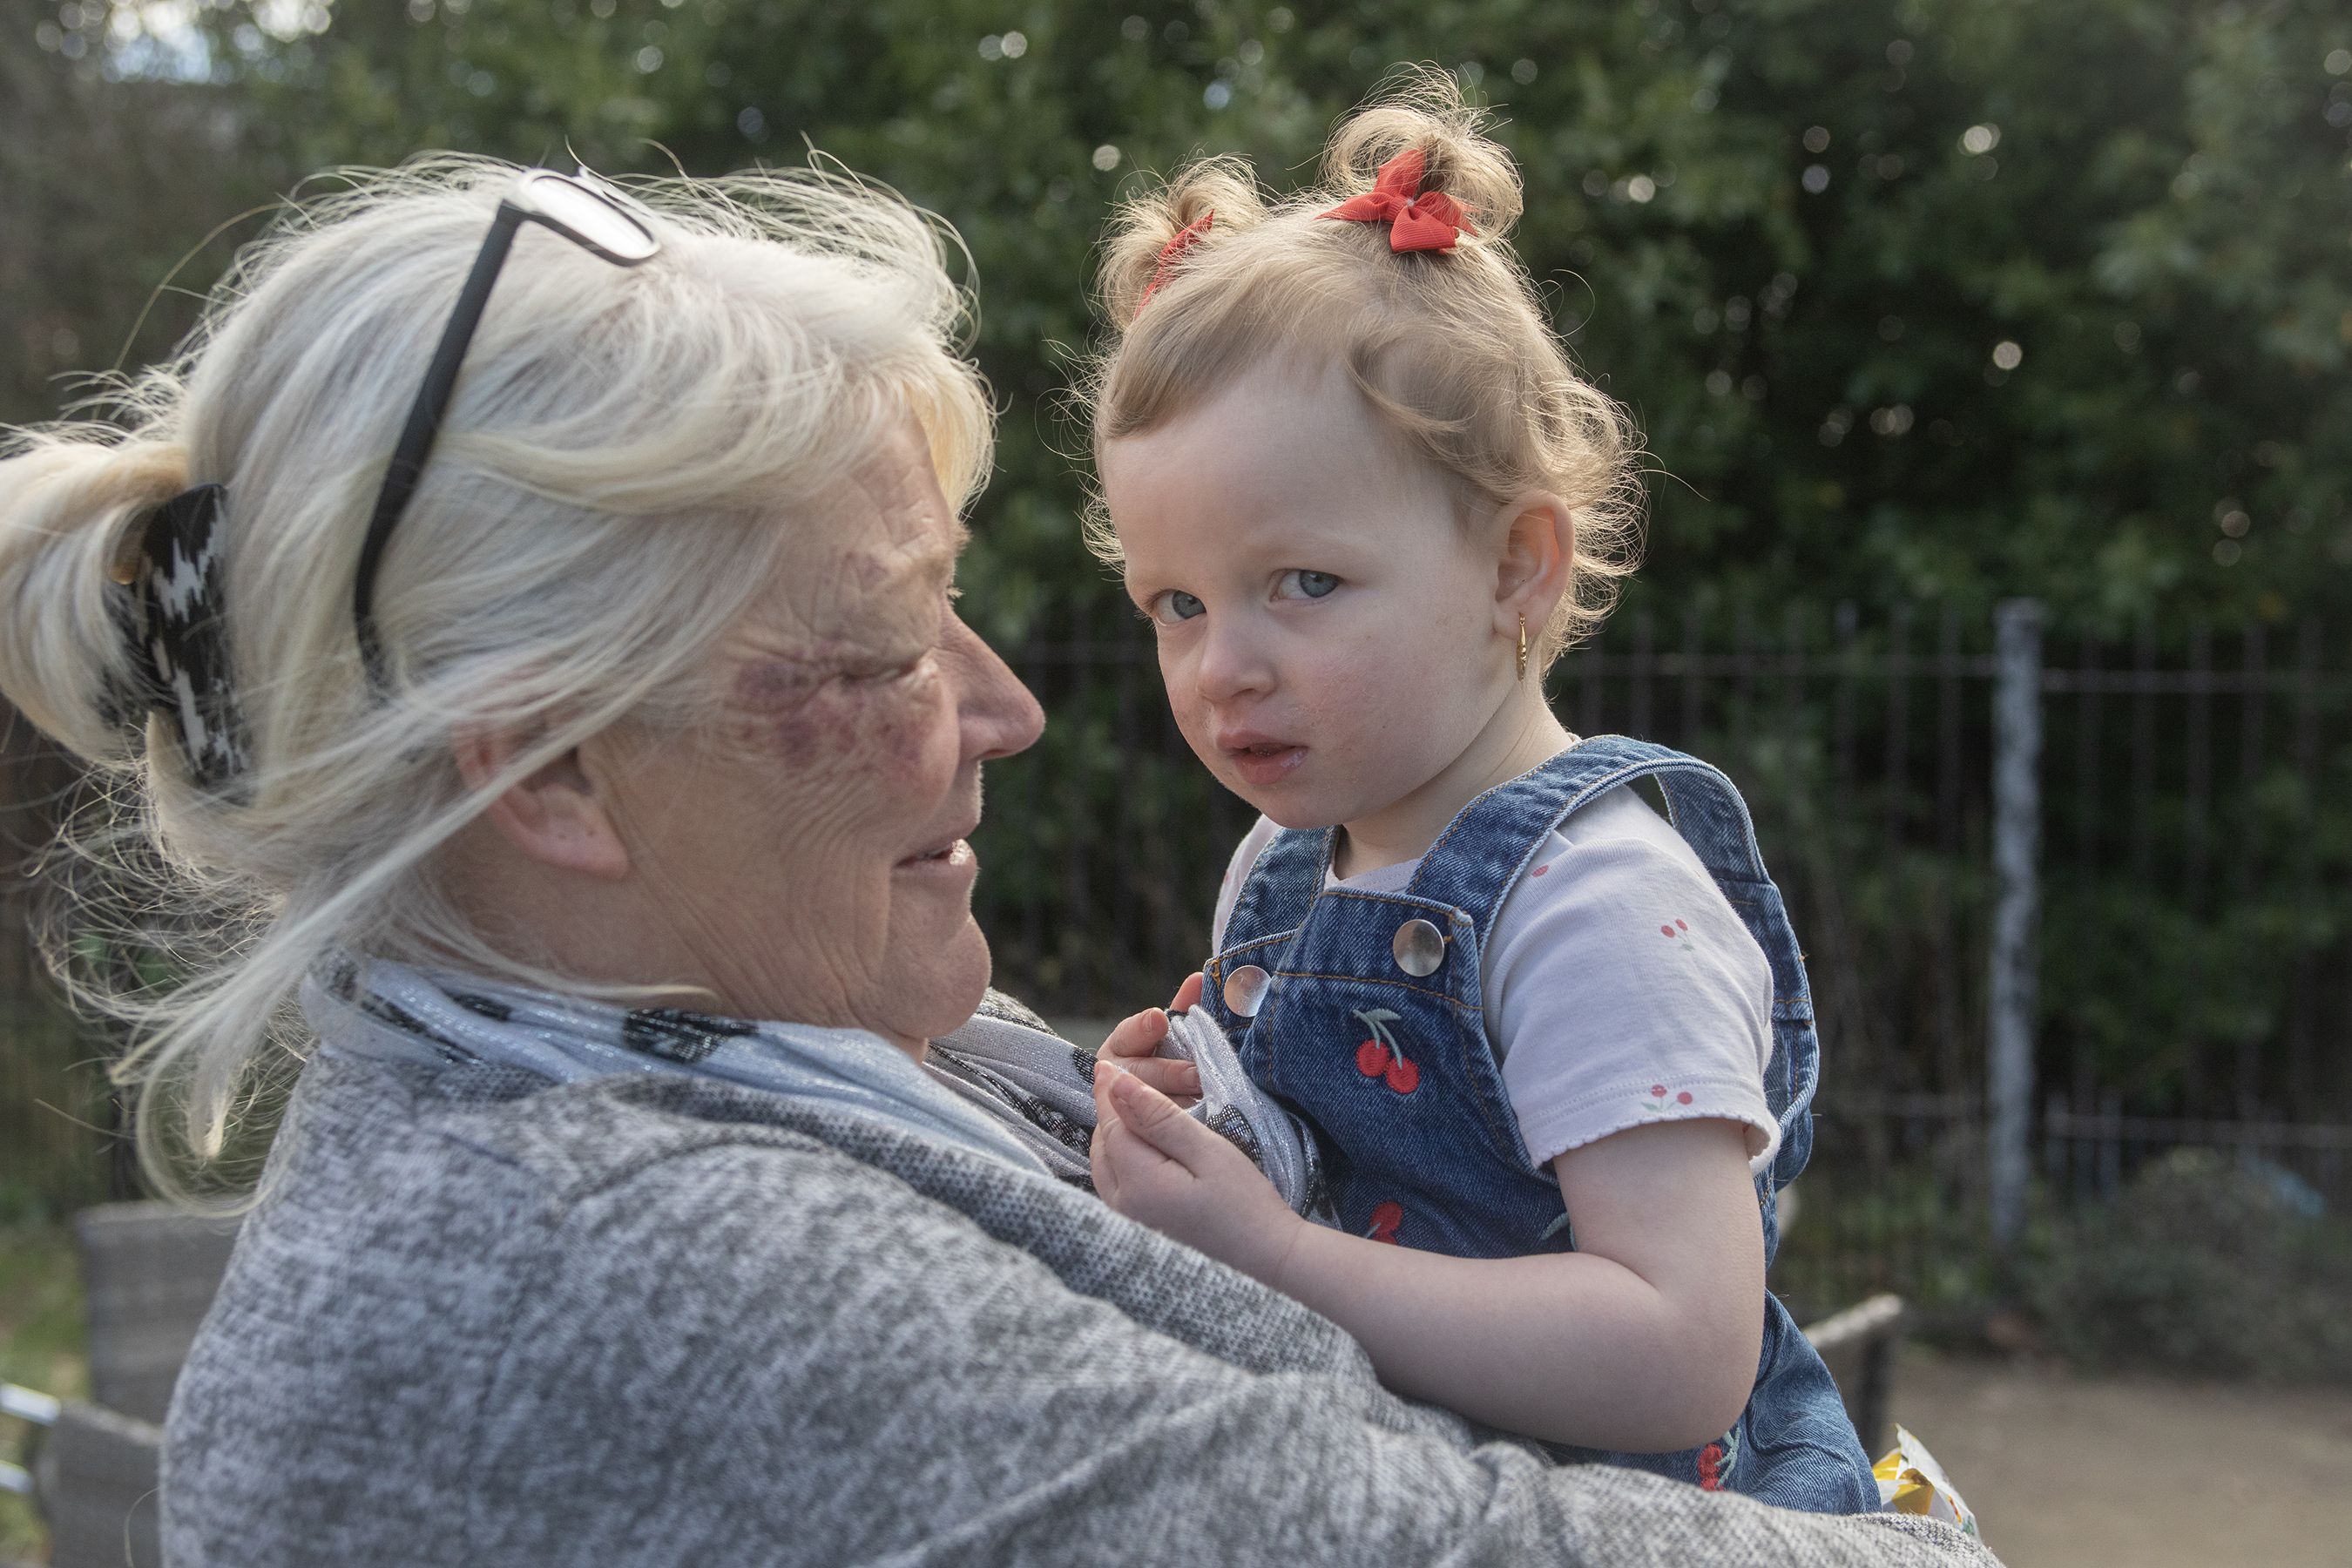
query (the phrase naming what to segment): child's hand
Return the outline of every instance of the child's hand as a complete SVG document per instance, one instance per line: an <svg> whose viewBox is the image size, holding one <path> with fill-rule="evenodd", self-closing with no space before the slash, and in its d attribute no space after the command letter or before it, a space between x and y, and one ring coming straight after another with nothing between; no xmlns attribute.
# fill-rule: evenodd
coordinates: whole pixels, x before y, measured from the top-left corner
<svg viewBox="0 0 2352 1568"><path fill-rule="evenodd" d="M1298 1233L1305 1225L1248 1157L1223 1136L1183 1113L1171 1100L1106 1055L1096 1068L1097 1124L1092 1145L1092 1174L1098 1194L1118 1212L1162 1232L1276 1287Z"/></svg>
<svg viewBox="0 0 2352 1568"><path fill-rule="evenodd" d="M1203 977L1197 971L1181 985L1168 1010L1153 1008L1133 1015L1117 1026L1099 1049L1099 1057L1109 1058L1186 1108L1198 1102L1201 1091L1198 1069L1192 1063L1179 1059L1155 1058L1153 1053L1168 1036L1168 1011L1184 1011L1199 1003Z"/></svg>

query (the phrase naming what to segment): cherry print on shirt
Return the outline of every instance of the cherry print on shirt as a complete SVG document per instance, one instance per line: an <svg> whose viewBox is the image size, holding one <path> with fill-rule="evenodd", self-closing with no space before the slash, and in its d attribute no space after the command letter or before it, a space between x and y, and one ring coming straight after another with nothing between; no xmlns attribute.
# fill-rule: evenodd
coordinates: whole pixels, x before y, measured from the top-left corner
<svg viewBox="0 0 2352 1568"><path fill-rule="evenodd" d="M1402 1205L1393 1201L1383 1201L1374 1206L1370 1214L1371 1226L1364 1235L1373 1241L1401 1246L1397 1234L1403 1217Z"/></svg>
<svg viewBox="0 0 2352 1568"><path fill-rule="evenodd" d="M1670 924L1662 924L1659 929L1663 936L1675 942L1685 953L1696 954L1696 946L1685 921L1676 917Z"/></svg>
<svg viewBox="0 0 2352 1568"><path fill-rule="evenodd" d="M1355 1060L1359 1072L1367 1078L1382 1079L1391 1089L1402 1095L1411 1095L1418 1086L1419 1068L1406 1058L1388 1025L1400 1017L1389 1009L1359 1010L1352 1015L1370 1030L1373 1037L1363 1040L1357 1047Z"/></svg>
<svg viewBox="0 0 2352 1568"><path fill-rule="evenodd" d="M1551 863L1548 862L1534 868L1530 875L1534 877L1545 876L1551 868Z"/></svg>
<svg viewBox="0 0 2352 1568"><path fill-rule="evenodd" d="M1643 1112L1650 1115L1664 1115L1678 1108L1690 1106L1695 1100L1691 1091L1684 1090L1671 1093L1664 1084L1654 1084L1650 1089L1648 1096L1639 1102Z"/></svg>

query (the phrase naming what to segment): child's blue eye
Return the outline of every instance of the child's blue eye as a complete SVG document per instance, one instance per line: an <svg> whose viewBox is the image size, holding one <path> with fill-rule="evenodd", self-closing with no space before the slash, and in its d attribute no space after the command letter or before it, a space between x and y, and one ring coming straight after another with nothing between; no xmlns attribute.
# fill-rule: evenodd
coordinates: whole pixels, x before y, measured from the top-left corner
<svg viewBox="0 0 2352 1568"><path fill-rule="evenodd" d="M1181 590L1171 590L1160 596L1159 606L1162 613L1160 618L1165 622L1189 620L1203 613L1204 607L1197 596Z"/></svg>
<svg viewBox="0 0 2352 1568"><path fill-rule="evenodd" d="M1296 587L1296 594L1285 593L1279 596L1319 599L1331 594L1339 584L1339 579L1333 574L1300 569L1284 574L1284 582Z"/></svg>

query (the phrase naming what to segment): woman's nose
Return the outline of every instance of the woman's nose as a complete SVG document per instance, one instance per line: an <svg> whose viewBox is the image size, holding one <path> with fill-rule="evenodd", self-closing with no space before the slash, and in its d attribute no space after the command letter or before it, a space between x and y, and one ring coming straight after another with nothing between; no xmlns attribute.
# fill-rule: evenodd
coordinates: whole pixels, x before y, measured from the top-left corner
<svg viewBox="0 0 2352 1568"><path fill-rule="evenodd" d="M985 761L1014 754L1033 745L1043 731L1044 717L1039 702L1007 664L968 626L958 619L955 635L961 644L958 667L965 672L959 708L966 762Z"/></svg>

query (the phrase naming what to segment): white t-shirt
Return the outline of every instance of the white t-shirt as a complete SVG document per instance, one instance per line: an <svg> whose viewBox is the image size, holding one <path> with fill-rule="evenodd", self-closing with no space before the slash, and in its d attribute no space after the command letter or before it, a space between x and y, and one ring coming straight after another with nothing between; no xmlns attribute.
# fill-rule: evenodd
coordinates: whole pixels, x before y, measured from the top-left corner
<svg viewBox="0 0 2352 1568"><path fill-rule="evenodd" d="M1779 1129L1766 1099L1762 1077L1771 1051L1772 977L1766 956L1681 835L1631 787L1618 786L1580 809L1550 838L1507 898L1486 945L1481 974L1486 1029L1530 1157L1538 1168L1565 1152L1652 1121L1727 1118L1746 1125L1751 1172L1761 1173L1778 1152ZM1218 898L1213 942L1222 949L1225 927L1250 867L1279 828L1262 816L1234 852ZM1417 859L1325 884L1376 892L1402 892L1419 868Z"/></svg>

